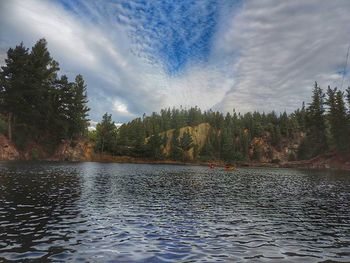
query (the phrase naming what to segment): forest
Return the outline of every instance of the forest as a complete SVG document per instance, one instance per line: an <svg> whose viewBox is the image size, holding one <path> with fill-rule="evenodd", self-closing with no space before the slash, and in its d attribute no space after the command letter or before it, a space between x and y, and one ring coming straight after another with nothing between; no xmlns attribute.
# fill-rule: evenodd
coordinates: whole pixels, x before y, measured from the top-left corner
<svg viewBox="0 0 350 263"><path fill-rule="evenodd" d="M69 140L73 143L78 140L90 140L94 144L95 152L117 156L128 156L161 160L166 159L186 161L186 152L193 148L195 160L221 160L233 162L240 161L260 160L262 148L257 142L253 147L253 155L248 155L256 138L264 138L273 148L278 149L287 141L292 141L296 138L301 138L297 151L290 156L290 160L305 160L330 151L335 151L344 156L350 156L350 87L344 91L330 86L324 91L315 81L310 104L301 103L301 107L292 113L272 111L268 113L250 112L242 114L233 110L229 114L211 110L202 111L199 107L183 108L169 108L143 116L117 127L110 113L105 113L95 130L88 131L89 124L86 85L82 76L78 74L73 81L69 81L67 76L59 73L59 63L50 56L45 39L40 39L30 50L22 44L8 50L5 62L0 71L0 133L5 134L20 149L33 142L43 145L50 151L54 150L62 140ZM208 123L211 127L204 146L199 149L189 132L179 133L182 127L195 127L202 123ZM172 129L170 152L165 153L164 148L167 140L166 133Z"/></svg>
<svg viewBox="0 0 350 263"><path fill-rule="evenodd" d="M268 113L250 112L243 114L238 113L234 110L230 113L224 114L220 112L210 110L202 112L197 106L189 109L179 108L169 108L161 110L160 113L153 113L149 116L144 115L116 128L111 115L107 113L102 117L102 121L97 125L96 131L90 132L90 137L95 143L96 152L106 152L113 155L124 155L138 157L147 157L157 159L164 159L183 160L184 154L191 148L196 147L190 134L185 132L180 138L179 129L185 126L195 126L201 123L209 123L212 128L203 148L195 153L195 158L201 160L247 161L251 159L260 160L261 151L258 145L254 145L252 158L248 154L253 138L259 138L266 137L270 145L278 149L282 146L282 143L301 135L302 140L296 153L290 156L290 160L305 160L330 151L335 151L344 156L348 156L350 152L350 87L344 92L335 88L328 87L325 93L315 81L311 101L306 107L304 102L301 107L290 114L273 112ZM171 142L171 151L167 156L161 151L166 142L164 132L171 129L175 130Z"/></svg>

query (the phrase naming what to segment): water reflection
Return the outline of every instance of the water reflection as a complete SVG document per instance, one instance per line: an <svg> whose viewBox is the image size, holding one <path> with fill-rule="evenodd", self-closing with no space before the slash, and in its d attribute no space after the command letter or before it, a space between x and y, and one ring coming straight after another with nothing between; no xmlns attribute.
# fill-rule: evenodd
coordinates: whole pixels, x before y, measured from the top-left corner
<svg viewBox="0 0 350 263"><path fill-rule="evenodd" d="M317 262L326 260L347 261L350 257L350 173L277 169L241 169L233 173L199 167L179 166L83 163L79 164L37 163L3 163L0 167L0 222L1 226L0 247L0 260L22 260L26 258L57 261L85 261L104 262L108 261L143 262L213 261L270 262L292 261Z"/></svg>
<svg viewBox="0 0 350 263"><path fill-rule="evenodd" d="M46 164L38 164L34 166L27 164L11 163L5 166L1 174L0 214L1 230L1 257L11 260L22 260L26 258L34 259L39 257L43 259L50 257L50 255L59 253L68 250L60 241L62 240L66 241L70 239L74 236L74 231L71 231L69 225L75 223L79 217L80 210L76 207L77 200L79 200L81 195L80 178L77 172L72 167L60 166L51 167ZM54 244L59 241L57 245Z"/></svg>

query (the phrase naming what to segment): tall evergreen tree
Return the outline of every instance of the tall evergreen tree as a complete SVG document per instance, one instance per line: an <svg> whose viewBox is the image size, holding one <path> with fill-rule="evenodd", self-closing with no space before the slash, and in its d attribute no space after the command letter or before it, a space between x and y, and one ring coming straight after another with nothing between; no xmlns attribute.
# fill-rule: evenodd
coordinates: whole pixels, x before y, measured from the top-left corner
<svg viewBox="0 0 350 263"><path fill-rule="evenodd" d="M182 157L182 153L179 141L179 130L175 129L173 132L171 141L170 158L174 160L180 160Z"/></svg>
<svg viewBox="0 0 350 263"><path fill-rule="evenodd" d="M332 89L329 86L327 92L328 98L327 103L329 107L329 111L328 116L332 138L332 140L336 149L343 153L349 150L350 145L349 140L350 139L349 134L349 121L347 117L347 111L344 100L344 93L336 88Z"/></svg>
<svg viewBox="0 0 350 263"><path fill-rule="evenodd" d="M221 138L221 151L220 155L223 160L227 161L231 161L234 155L234 150L233 139L228 129L226 128L224 128L221 132L220 136Z"/></svg>
<svg viewBox="0 0 350 263"><path fill-rule="evenodd" d="M187 131L186 130L183 134L183 135L180 139L180 143L179 143L181 148L183 151L187 151L191 149L194 146L193 141L191 134Z"/></svg>
<svg viewBox="0 0 350 263"><path fill-rule="evenodd" d="M23 43L20 44L14 48L15 49L10 48L7 53L7 57L5 60L5 66L1 66L0 79L1 86L0 95L0 107L1 112L7 115L8 130L8 137L11 141L12 137L13 123L15 119L19 124L26 118L22 115L30 110L30 106L27 101L24 92L24 87L28 84L29 70L28 63L29 65L29 56L28 49L24 47Z"/></svg>
<svg viewBox="0 0 350 263"><path fill-rule="evenodd" d="M95 150L98 152L103 153L105 152L110 153L114 153L116 146L117 141L116 143L117 134L116 127L114 121L112 121L112 115L105 113L102 118L101 122L97 124L96 129L96 139Z"/></svg>
<svg viewBox="0 0 350 263"><path fill-rule="evenodd" d="M315 85L313 90L312 101L307 109L306 120L306 126L307 132L306 139L308 143L307 151L304 152L305 156L300 156L307 159L317 155L323 153L328 149L327 130L324 113L325 113L324 105L325 101L325 95L322 90L315 81Z"/></svg>
<svg viewBox="0 0 350 263"><path fill-rule="evenodd" d="M147 157L151 157L155 159L163 159L164 157L161 148L164 144L165 142L165 138L161 136L161 135L157 133L158 134L151 135L147 143Z"/></svg>
<svg viewBox="0 0 350 263"><path fill-rule="evenodd" d="M69 105L69 136L72 138L80 137L86 134L88 123L87 114L90 109L87 106L87 101L86 86L83 78L81 75L77 75L75 79L75 83L71 87L71 102Z"/></svg>
<svg viewBox="0 0 350 263"><path fill-rule="evenodd" d="M51 98L53 91L52 87L57 79L57 73L59 69L58 64L55 60L53 60L47 48L47 43L45 39L41 39L36 42L31 51L29 61L29 74L25 88L26 90L26 98L31 109L28 113L31 115L26 118L34 130L34 132L40 136L47 136L47 128L50 125L53 111L51 103Z"/></svg>
<svg viewBox="0 0 350 263"><path fill-rule="evenodd" d="M339 130L339 138L337 141L338 149L343 152L347 152L346 151L350 152L350 124L348 121L347 114L347 110L344 99L344 94L342 91L338 91L336 95L337 110L338 114Z"/></svg>

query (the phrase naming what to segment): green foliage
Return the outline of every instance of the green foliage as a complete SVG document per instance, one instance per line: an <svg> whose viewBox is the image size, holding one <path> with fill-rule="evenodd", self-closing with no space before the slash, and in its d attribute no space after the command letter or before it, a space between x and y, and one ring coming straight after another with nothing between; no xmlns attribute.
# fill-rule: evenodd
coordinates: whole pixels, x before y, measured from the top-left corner
<svg viewBox="0 0 350 263"><path fill-rule="evenodd" d="M182 149L180 147L179 138L178 140L179 135L179 131L178 130L174 130L171 141L171 145L170 158L174 160L181 160L182 156Z"/></svg>
<svg viewBox="0 0 350 263"><path fill-rule="evenodd" d="M7 123L4 119L0 117L0 132L1 134L5 134L7 131Z"/></svg>
<svg viewBox="0 0 350 263"><path fill-rule="evenodd" d="M180 138L179 145L183 151L187 151L191 149L194 146L192 137L188 131L187 131L185 132L184 132L182 137Z"/></svg>
<svg viewBox="0 0 350 263"><path fill-rule="evenodd" d="M285 112L278 114L273 111L268 114L255 112L242 115L234 111L225 115L211 110L202 112L199 108L182 109L170 108L161 110L159 114L154 112L149 117L144 114L142 118L138 118L122 125L117 131L115 153L121 155L141 156L156 158L170 158L174 160L184 160L189 149L194 148L194 157L203 160L223 160L229 162L255 160L261 160L264 153L261 145L251 145L253 138L264 138L270 145L268 155L271 159L273 155L273 148L279 150L291 139L300 137L302 133L306 135L297 152L290 154L289 160L304 159L309 159L328 150L328 142L330 137L339 150L347 151L350 147L345 145L350 141L349 133L350 112L345 105L343 92L335 92L334 97L336 112L332 113L330 109L326 113L325 105L331 101L329 91L327 100L321 88L315 83L311 102L306 108L304 102L301 108L290 114ZM183 136L179 136L179 128L196 125L203 122L209 123L212 128L209 132L204 146L200 149L194 144L190 134L186 131ZM165 144L165 135L162 140L160 134L174 128L171 140L171 148L169 156L163 156L161 150ZM346 95L347 102L350 106L350 88L348 88ZM248 155L253 146L253 156Z"/></svg>
<svg viewBox="0 0 350 263"><path fill-rule="evenodd" d="M149 116L144 115L124 124L117 129L111 115L105 114L94 132L88 132L88 114L86 85L82 75L77 75L73 83L64 75L59 76L59 64L50 56L45 39L39 39L30 50L22 44L8 50L5 62L0 71L0 133L7 132L8 136L20 148L25 148L28 143L32 141L46 145L46 150L53 149L63 139L73 140L87 135L91 141L95 142L95 151L113 154L155 158L155 159L170 158L177 160L186 160L188 151L193 148L195 158L212 160L219 159L229 162L254 159L261 160L264 149L251 145L253 138L265 138L268 143L276 149L281 149L284 142L296 137L302 132L306 135L298 150L298 159L308 159L332 149L345 154L350 153L350 86L345 92L329 87L326 95L316 82L313 90L312 101L306 108L304 102L302 107L291 114L285 112L278 114L273 111L269 113L249 112L242 115L234 111L226 114L210 110L202 112L198 107L163 109L158 113L154 112ZM194 144L190 132L185 132L179 137L179 129L188 126L195 126L204 122L209 123L212 128L202 148ZM174 129L169 156L162 156L166 141L165 132ZM253 146L253 157L248 155Z"/></svg>
<svg viewBox="0 0 350 263"><path fill-rule="evenodd" d="M39 158L39 153L38 149L34 148L32 148L31 153L31 159L34 160L38 160Z"/></svg>
<svg viewBox="0 0 350 263"><path fill-rule="evenodd" d="M262 157L262 147L258 145L255 145L253 151L253 160L260 161Z"/></svg>
<svg viewBox="0 0 350 263"><path fill-rule="evenodd" d="M92 131L88 131L87 136L89 141L95 143L97 140L97 134L96 130L90 130Z"/></svg>
<svg viewBox="0 0 350 263"><path fill-rule="evenodd" d="M117 141L116 142L117 134L117 129L115 125L114 121L112 121L112 115L105 113L102 118L101 122L97 124L96 128L95 143L95 151L99 152L100 153L109 153L113 154L114 153L116 149L116 145Z"/></svg>
<svg viewBox="0 0 350 263"><path fill-rule="evenodd" d="M296 161L297 160L297 156L294 152L290 152L288 157L288 161Z"/></svg>
<svg viewBox="0 0 350 263"><path fill-rule="evenodd" d="M211 130L209 134L209 135L202 149L199 154L201 160L206 160L204 161L211 160L215 159L215 151L211 141L213 137L213 134Z"/></svg>
<svg viewBox="0 0 350 263"><path fill-rule="evenodd" d="M271 137L271 144L276 147L279 148L281 141L282 137L281 130L279 126L276 126L272 128Z"/></svg>
<svg viewBox="0 0 350 263"><path fill-rule="evenodd" d="M86 87L82 76L78 75L74 83L70 83L65 75L58 78L59 66L57 62L51 57L47 47L47 43L45 39L39 39L32 48L30 52L22 43L14 48L9 49L5 61L5 65L1 67L0 76L1 87L0 92L0 112L3 116L7 116L7 121L9 125L8 133L8 137L14 141L20 147L25 147L27 142L32 141L42 144L48 148L54 148L63 139L74 139L82 136L86 134L88 121L86 117L89 109L87 107ZM26 131L24 134L22 130Z"/></svg>
<svg viewBox="0 0 350 263"><path fill-rule="evenodd" d="M328 150L327 126L326 125L325 111L324 107L325 103L325 95L321 89L315 81L315 85L313 90L312 101L309 106L306 110L306 133L305 142L301 145L302 149L299 152L301 158L310 158L322 153Z"/></svg>
<svg viewBox="0 0 350 263"><path fill-rule="evenodd" d="M151 135L147 143L147 150L146 148L147 154L145 154L149 157L156 159L163 159L164 157L161 147L165 144L165 140L166 138L159 135L160 134Z"/></svg>
<svg viewBox="0 0 350 263"><path fill-rule="evenodd" d="M282 161L279 159L273 159L271 162L271 163L278 164Z"/></svg>
<svg viewBox="0 0 350 263"><path fill-rule="evenodd" d="M327 92L328 97L327 104L329 106L328 113L328 118L330 126L330 129L332 137L332 141L334 146L338 151L343 153L347 151L350 147L349 138L350 140L349 134L350 128L347 115L347 111L344 100L344 93L336 88L332 89L329 86Z"/></svg>
<svg viewBox="0 0 350 263"><path fill-rule="evenodd" d="M243 155L242 153L237 151L238 152L233 152L231 159L232 161L236 161L238 162L243 161L247 160L246 159Z"/></svg>

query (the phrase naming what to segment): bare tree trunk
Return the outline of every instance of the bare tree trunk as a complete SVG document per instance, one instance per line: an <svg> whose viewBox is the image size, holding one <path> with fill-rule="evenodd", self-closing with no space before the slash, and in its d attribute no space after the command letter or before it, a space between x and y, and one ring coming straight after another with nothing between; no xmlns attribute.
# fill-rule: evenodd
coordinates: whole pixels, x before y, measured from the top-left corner
<svg viewBox="0 0 350 263"><path fill-rule="evenodd" d="M12 113L9 113L8 116L8 138L11 142L12 140L12 122L11 124L12 120Z"/></svg>

